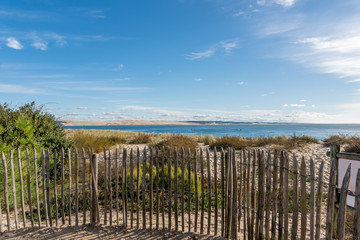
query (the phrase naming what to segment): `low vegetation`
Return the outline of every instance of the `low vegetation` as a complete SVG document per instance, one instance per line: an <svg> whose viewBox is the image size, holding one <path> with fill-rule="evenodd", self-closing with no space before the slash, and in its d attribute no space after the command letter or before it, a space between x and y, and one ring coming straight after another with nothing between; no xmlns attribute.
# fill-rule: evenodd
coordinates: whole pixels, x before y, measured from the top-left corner
<svg viewBox="0 0 360 240"><path fill-rule="evenodd" d="M270 145L278 149L289 150L294 149L298 147L303 147L308 144L319 143L315 138L308 136L294 136L289 137L285 136L267 137L263 137L247 138L239 136L232 137L230 136L219 137L214 143L210 144L210 148L226 148L230 147L236 149L240 149L256 147L261 147L265 146Z"/></svg>
<svg viewBox="0 0 360 240"><path fill-rule="evenodd" d="M324 140L323 142L324 146L339 145L340 145L344 146L344 150L345 152L354 153L360 153L360 137L353 136L339 135L332 135Z"/></svg>
<svg viewBox="0 0 360 240"><path fill-rule="evenodd" d="M177 149L182 149L180 148L189 149L187 148L193 149L198 147L198 144L195 138L191 136L181 135L172 135L166 139L157 143L153 146L161 148L162 147L174 149L172 148L177 147Z"/></svg>

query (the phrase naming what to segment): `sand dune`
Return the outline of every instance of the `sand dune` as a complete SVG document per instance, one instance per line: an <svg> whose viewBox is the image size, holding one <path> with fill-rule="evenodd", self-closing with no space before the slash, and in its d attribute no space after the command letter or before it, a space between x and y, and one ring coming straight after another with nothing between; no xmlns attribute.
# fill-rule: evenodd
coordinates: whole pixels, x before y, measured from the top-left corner
<svg viewBox="0 0 360 240"><path fill-rule="evenodd" d="M168 121L157 120L153 121L139 120L127 120L107 121L81 121L65 120L61 122L63 126L118 126L125 125L123 126L138 125L199 125L195 123L186 122Z"/></svg>

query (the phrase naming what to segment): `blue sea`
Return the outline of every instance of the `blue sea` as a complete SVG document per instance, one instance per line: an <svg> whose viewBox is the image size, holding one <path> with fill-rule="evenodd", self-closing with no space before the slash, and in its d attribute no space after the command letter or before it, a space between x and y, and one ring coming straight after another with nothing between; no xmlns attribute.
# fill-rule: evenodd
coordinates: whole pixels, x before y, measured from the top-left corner
<svg viewBox="0 0 360 240"><path fill-rule="evenodd" d="M88 129L115 130L139 132L153 133L157 134L162 133L197 135L233 136L256 137L263 137L284 135L289 136L295 135L297 136L308 135L314 137L319 140L322 140L332 135L338 135L340 134L348 136L356 136L360 137L360 124L265 124L261 125L253 124L234 124L230 125L177 125L133 126L84 126L64 127L68 129Z"/></svg>

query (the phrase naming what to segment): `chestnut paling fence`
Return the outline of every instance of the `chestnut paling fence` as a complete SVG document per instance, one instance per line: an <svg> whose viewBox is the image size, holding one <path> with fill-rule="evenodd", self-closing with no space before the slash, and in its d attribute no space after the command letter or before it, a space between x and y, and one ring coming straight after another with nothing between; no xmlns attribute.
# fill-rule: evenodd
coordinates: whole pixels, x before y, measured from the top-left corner
<svg viewBox="0 0 360 240"><path fill-rule="evenodd" d="M341 187L336 185L337 171L337 157L339 146L331 148L329 182L324 182L324 161L317 168L312 160L307 166L304 158L299 159L284 152L266 152L258 150L245 151L199 149L195 150L173 149L124 149L104 150L104 154L93 154L91 150L50 152L44 149L40 154L34 151L2 153L1 185L0 210L0 224L0 232L25 227L44 226L49 227L65 225L120 225L132 228L161 229L221 236L232 239L319 239L322 235L331 240L333 236L339 239L345 239L346 202L348 193L355 196L354 220L351 232L353 239L360 239L360 170L357 175L356 192L348 191L351 165L347 170Z"/></svg>

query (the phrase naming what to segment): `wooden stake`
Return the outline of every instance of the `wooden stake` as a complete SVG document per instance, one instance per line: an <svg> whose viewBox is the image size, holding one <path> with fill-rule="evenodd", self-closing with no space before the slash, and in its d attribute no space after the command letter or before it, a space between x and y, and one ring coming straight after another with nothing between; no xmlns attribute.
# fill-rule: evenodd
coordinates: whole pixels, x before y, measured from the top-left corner
<svg viewBox="0 0 360 240"><path fill-rule="evenodd" d="M292 225L291 236L291 240L295 240L297 239L298 223L299 205L298 200L299 202L298 191L298 162L296 158L295 154L293 154L293 200L293 208Z"/></svg>
<svg viewBox="0 0 360 240"><path fill-rule="evenodd" d="M347 200L347 192L349 185L351 174L351 163L350 163L344 176L341 189L339 205L338 226L338 240L342 240L345 239L345 224L346 220Z"/></svg>
<svg viewBox="0 0 360 240"><path fill-rule="evenodd" d="M34 222L33 209L32 204L31 191L31 187L30 178L31 180L30 171L30 165L29 154L28 149L26 149L26 153L27 169L27 184L28 202L30 214L31 224L32 229L34 226ZM1 213L0 211L0 215L2 215ZM1 220L0 222L2 222ZM1 208L1 205L0 207ZM1 209L0 210L1 212Z"/></svg>
<svg viewBox="0 0 360 240"><path fill-rule="evenodd" d="M22 170L21 157L20 150L19 148L17 149L18 163L19 176L20 182L21 200L22 215L23 219L23 224L24 228L26 227L26 223L25 208L24 194L23 185L23 179Z"/></svg>
<svg viewBox="0 0 360 240"><path fill-rule="evenodd" d="M186 231L185 230L185 223L184 210L185 198L184 200L185 188L185 174L184 157L184 149L185 148L181 147L181 166L182 176L181 181L182 179L181 187L182 191L181 204L181 211L182 217L181 215L182 225L182 232Z"/></svg>
<svg viewBox="0 0 360 240"><path fill-rule="evenodd" d="M124 226L127 227L127 150L128 149L124 148L123 153L123 170L122 174L123 174L122 178L123 182L122 184L123 190L123 218ZM145 150L146 152L146 149Z"/></svg>
<svg viewBox="0 0 360 240"><path fill-rule="evenodd" d="M78 214L79 210L79 206L78 189L78 174L79 170L78 163L78 152L76 148L75 151L75 209L76 213L75 218L75 225L78 226L79 224L79 216Z"/></svg>
<svg viewBox="0 0 360 240"><path fill-rule="evenodd" d="M142 183L142 205L143 225L143 229L146 229L146 194L146 177L145 179L146 173L146 168L147 162L146 164L147 153L146 148L145 146L143 153L143 167L142 178L143 176Z"/></svg>
<svg viewBox="0 0 360 240"><path fill-rule="evenodd" d="M208 147L206 150L207 164L207 175L208 181L208 223L207 234L210 235L211 225L211 208L212 198L211 194L212 190L211 181L210 162L210 155Z"/></svg>
<svg viewBox="0 0 360 240"><path fill-rule="evenodd" d="M41 224L41 220L40 207L39 194L38 183L37 166L37 161L36 150L34 147L34 166L35 186L35 190L37 206L38 225L40 228ZM5 177L6 181L7 179L7 174ZM7 189L7 184L5 186ZM5 169L7 168L5 167L4 167ZM7 200L7 197L6 198Z"/></svg>
<svg viewBox="0 0 360 240"><path fill-rule="evenodd" d="M302 158L301 167L301 209L301 239L305 239L306 237L307 215L307 211L306 202L307 202L306 197L306 166L304 157Z"/></svg>
<svg viewBox="0 0 360 240"><path fill-rule="evenodd" d="M65 222L65 210L64 193L64 183L65 179L64 174L64 166L65 168L64 161L64 150L62 147L61 152L61 207L62 223L64 226Z"/></svg>
<svg viewBox="0 0 360 240"><path fill-rule="evenodd" d="M14 206L15 222L15 226L17 230L18 228L18 219L17 204L16 191L15 178L14 174L13 157L13 152L11 149L10 154L10 166L12 181L12 186L13 194ZM45 176L44 174L43 183L44 184L45 182ZM44 194L45 197L45 188L43 188ZM44 203L46 206L46 202L44 197ZM45 171L42 172L45 174ZM44 168L43 169L44 171Z"/></svg>
<svg viewBox="0 0 360 240"><path fill-rule="evenodd" d="M272 206L272 216L271 235L271 239L275 239L276 235L276 230L277 228L276 223L277 214L278 206L277 208L278 189L278 180L277 182L278 176L278 155L276 150L274 154L273 167L273 183Z"/></svg>
<svg viewBox="0 0 360 240"><path fill-rule="evenodd" d="M323 173L324 161L322 161L322 162L319 169L318 178L317 198L316 205L316 213L315 238L316 240L320 240L320 235L321 219L322 197L323 199Z"/></svg>
<svg viewBox="0 0 360 240"><path fill-rule="evenodd" d="M71 227L72 222L71 220L72 204L71 187L72 187L71 170L71 152L69 148L68 150L68 164L69 180L69 187L68 191L69 197L68 202L69 218L69 224Z"/></svg>
<svg viewBox="0 0 360 240"><path fill-rule="evenodd" d="M131 202L130 218L131 224L130 222L131 228L133 228L133 222L134 204L134 187L133 170L133 151L134 150L130 149L130 183L129 183Z"/></svg>
<svg viewBox="0 0 360 240"><path fill-rule="evenodd" d="M50 202L50 156L49 151L50 150L46 149L46 195L47 203L48 215L50 226L51 228L53 224L52 223L51 205Z"/></svg>
<svg viewBox="0 0 360 240"><path fill-rule="evenodd" d="M311 182L310 191L310 240L314 240L315 230L315 208L314 210L315 204L315 168L314 163L312 158L310 158L310 184Z"/></svg>
<svg viewBox="0 0 360 240"><path fill-rule="evenodd" d="M116 184L116 200L116 217L117 225L119 225L119 174L118 157L118 147L116 147L115 154L115 164ZM132 150L131 153L132 155Z"/></svg>
<svg viewBox="0 0 360 240"><path fill-rule="evenodd" d="M108 163L106 151L106 149L104 146L104 174L105 172L104 187L105 192L104 195L104 225L107 225L107 218L108 200L108 169L107 165Z"/></svg>
<svg viewBox="0 0 360 240"><path fill-rule="evenodd" d="M189 147L187 153L188 157L187 161L188 160L188 193L187 201L188 205L188 232L192 231L191 230L191 195L192 197L191 190L191 151ZM196 177L196 174L194 174L195 176L193 177Z"/></svg>
<svg viewBox="0 0 360 240"><path fill-rule="evenodd" d="M197 232L198 216L198 187L197 164L197 152L195 148L194 150L194 166L195 184L195 213L194 228L194 232Z"/></svg>
<svg viewBox="0 0 360 240"><path fill-rule="evenodd" d="M150 181L149 186L150 184L149 195L150 200L149 213L149 219L150 227L148 228L152 229L152 225L153 209L153 150L154 149L150 148L150 170L149 175Z"/></svg>
<svg viewBox="0 0 360 240"><path fill-rule="evenodd" d="M201 180L201 210L200 227L200 234L203 234L204 232L204 211L205 203L204 186L204 167L203 152L201 147L200 149L200 162Z"/></svg>
<svg viewBox="0 0 360 240"><path fill-rule="evenodd" d="M214 151L214 187L215 203L215 217L214 233L215 237L217 235L218 227L218 197L217 182L218 184L217 175L217 151L215 146ZM190 177L189 178L190 180Z"/></svg>
<svg viewBox="0 0 360 240"><path fill-rule="evenodd" d="M169 146L167 151L168 163L168 229L170 232L172 227L171 223L172 217L171 218L172 212L172 205L171 207L172 201L172 195L171 172L171 154Z"/></svg>
<svg viewBox="0 0 360 240"><path fill-rule="evenodd" d="M112 199L112 184L111 167L111 152L112 151L108 150L108 184L109 202L109 223L111 227L112 225L112 210L113 206ZM126 178L126 175L125 176Z"/></svg>
<svg viewBox="0 0 360 240"><path fill-rule="evenodd" d="M353 235L353 239L356 240L360 239L360 169L358 169L356 180L356 187L355 196L356 194L355 201L355 209L354 220Z"/></svg>
<svg viewBox="0 0 360 240"><path fill-rule="evenodd" d="M57 153L55 149L54 151L54 166L53 170L54 180L54 190L55 206L55 225L58 226L58 204L57 187Z"/></svg>
<svg viewBox="0 0 360 240"><path fill-rule="evenodd" d="M6 160L4 153L2 151L2 159L4 171L4 196L6 212L7 222L8 231L12 230L11 229L10 224L10 212L9 208L8 191L8 176Z"/></svg>
<svg viewBox="0 0 360 240"><path fill-rule="evenodd" d="M266 187L265 206L265 213L266 211L265 220L265 238L266 240L270 239L270 216L271 198L271 170L272 172L271 163L271 154L269 150L268 152L267 161L266 166L267 164L266 175Z"/></svg>
<svg viewBox="0 0 360 240"><path fill-rule="evenodd" d="M159 197L160 193L159 184L160 186L159 179L159 173L160 175L159 168L159 151L157 147L156 150L155 156L156 170L156 204L156 228L158 231L159 227L159 216L160 206Z"/></svg>
<svg viewBox="0 0 360 240"><path fill-rule="evenodd" d="M285 157L284 162L285 160L284 169L284 180L283 178L284 184L284 199L283 203L284 211L284 239L289 239L289 200L290 202L289 195L289 159L287 153L285 153Z"/></svg>
<svg viewBox="0 0 360 240"><path fill-rule="evenodd" d="M140 151L138 146L137 148L137 219L136 221L137 229L141 228L139 227L140 209Z"/></svg>
<svg viewBox="0 0 360 240"><path fill-rule="evenodd" d="M82 149L82 155L83 163L82 180L82 194L83 200L82 198L83 204L83 224L86 224L86 189L85 185L86 171L86 164L85 151L83 147Z"/></svg>
<svg viewBox="0 0 360 240"><path fill-rule="evenodd" d="M175 230L177 233L178 229L178 154L176 146L174 149L174 185L174 202L175 212L174 210L175 216Z"/></svg>

